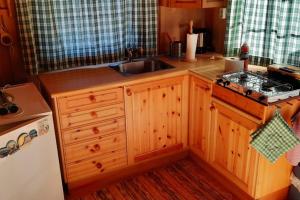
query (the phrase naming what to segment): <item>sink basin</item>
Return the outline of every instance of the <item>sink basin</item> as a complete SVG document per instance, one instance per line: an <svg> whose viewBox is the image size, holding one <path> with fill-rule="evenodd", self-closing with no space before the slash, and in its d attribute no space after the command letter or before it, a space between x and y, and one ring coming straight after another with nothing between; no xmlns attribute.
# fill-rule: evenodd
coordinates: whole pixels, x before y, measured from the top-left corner
<svg viewBox="0 0 300 200"><path fill-rule="evenodd" d="M122 63L117 65L113 65L109 66L111 68L126 76L131 75L137 74L141 74L151 72L169 69L175 68L174 67L170 65L159 60L151 59L147 59L145 60L141 60L129 62Z"/></svg>

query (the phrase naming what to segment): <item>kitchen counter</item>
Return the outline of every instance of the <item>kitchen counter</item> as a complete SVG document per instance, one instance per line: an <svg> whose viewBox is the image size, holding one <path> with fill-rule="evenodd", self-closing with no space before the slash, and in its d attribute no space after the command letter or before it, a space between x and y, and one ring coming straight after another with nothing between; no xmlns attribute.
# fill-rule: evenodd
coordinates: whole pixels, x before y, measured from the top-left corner
<svg viewBox="0 0 300 200"><path fill-rule="evenodd" d="M192 73L199 75L203 78L212 81L216 79L217 75L224 73L224 59L220 54L212 53L197 56L197 62L191 63L176 59L172 59L167 57L160 57L161 60L175 67L174 69L171 69L148 73L129 76L124 76L108 67L76 69L60 72L47 73L39 75L39 79L46 90L52 97L56 97L68 94L70 92L87 90L94 89L102 89L126 85L130 85L138 83L187 74ZM214 55L214 59L210 58Z"/></svg>

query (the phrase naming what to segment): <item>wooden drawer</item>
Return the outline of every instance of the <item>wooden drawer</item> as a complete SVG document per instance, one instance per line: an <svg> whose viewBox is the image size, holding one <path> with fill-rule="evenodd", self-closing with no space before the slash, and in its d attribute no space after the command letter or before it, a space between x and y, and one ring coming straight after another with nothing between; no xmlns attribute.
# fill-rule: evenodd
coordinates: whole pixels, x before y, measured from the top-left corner
<svg viewBox="0 0 300 200"><path fill-rule="evenodd" d="M101 156L89 159L82 162L66 166L68 182L72 182L80 180L98 175L120 168L127 166L127 158L126 151L124 150L119 150L121 151L116 151L105 156Z"/></svg>
<svg viewBox="0 0 300 200"><path fill-rule="evenodd" d="M216 84L214 84L213 87L213 96L220 100L225 102L243 111L244 112L249 114L258 119L260 119L264 122L266 117L268 107L253 100L249 98L230 90Z"/></svg>
<svg viewBox="0 0 300 200"><path fill-rule="evenodd" d="M103 155L107 153L111 154L113 152L111 151L119 150L121 149L126 150L126 136L124 132L120 132L122 133L119 133L103 137L100 136L98 139L91 141L69 146L64 148L65 158L65 162L68 163L79 162L85 159L87 159L91 157L99 156Z"/></svg>
<svg viewBox="0 0 300 200"><path fill-rule="evenodd" d="M94 109L66 114L62 114L60 119L61 129L72 128L96 122L101 121L108 119L124 116L124 105L125 104L122 103L114 105L99 107Z"/></svg>
<svg viewBox="0 0 300 200"><path fill-rule="evenodd" d="M123 118L113 119L111 119L104 121L99 122L92 125L71 130L62 132L62 134L63 140L65 145L73 144L74 143L83 141L89 139L97 138L98 137L102 137L113 133L125 131L125 121L124 116Z"/></svg>
<svg viewBox="0 0 300 200"><path fill-rule="evenodd" d="M121 88L116 88L114 89L85 93L77 95L74 95L67 97L60 98L58 101L58 106L61 113L66 113L84 110L92 108L96 106L102 106L116 104L122 102L123 102L124 98L123 93L123 89Z"/></svg>

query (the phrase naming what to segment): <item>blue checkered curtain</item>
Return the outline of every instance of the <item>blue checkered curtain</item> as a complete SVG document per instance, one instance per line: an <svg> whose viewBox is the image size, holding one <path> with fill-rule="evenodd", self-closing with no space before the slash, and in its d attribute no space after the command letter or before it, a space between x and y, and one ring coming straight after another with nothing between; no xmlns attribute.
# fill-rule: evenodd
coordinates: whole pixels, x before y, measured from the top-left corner
<svg viewBox="0 0 300 200"><path fill-rule="evenodd" d="M300 67L300 0L228 0L227 21L227 29L225 43L225 56L237 56L242 43L247 42L250 48L250 60L252 64L266 66L272 63L294 65Z"/></svg>
<svg viewBox="0 0 300 200"><path fill-rule="evenodd" d="M99 64L118 61L124 59L125 48L131 48L143 47L146 54L151 55L156 54L157 46L157 0L145 0L141 1L129 0L106 0L102 1L96 0L15 0L17 7L18 22L25 66L27 71L31 74L35 74L50 71L66 69L79 66L83 66Z"/></svg>

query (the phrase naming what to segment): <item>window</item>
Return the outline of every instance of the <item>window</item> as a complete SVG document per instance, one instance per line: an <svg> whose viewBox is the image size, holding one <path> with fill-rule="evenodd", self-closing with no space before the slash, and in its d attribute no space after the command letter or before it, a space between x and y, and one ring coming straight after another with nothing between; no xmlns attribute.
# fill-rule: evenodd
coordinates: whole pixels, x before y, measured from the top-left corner
<svg viewBox="0 0 300 200"><path fill-rule="evenodd" d="M65 69L80 66L92 65L123 60L125 49L131 47L143 47L146 54L155 54L157 43L157 4L156 0L141 1L129 0L119 0L101 1L93 0L89 1L85 0L22 0L16 1L17 7L18 21L25 65L27 71L32 74L37 74L42 72Z"/></svg>
<svg viewBox="0 0 300 200"><path fill-rule="evenodd" d="M227 30L225 42L225 52L226 56L234 56L238 55L239 49L243 42L247 42L250 48L250 60L252 64L267 66L272 63L294 65L300 67L300 2L296 0L247 0L243 1L239 0L231 0L228 2L227 25Z"/></svg>

